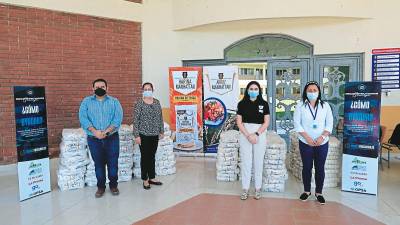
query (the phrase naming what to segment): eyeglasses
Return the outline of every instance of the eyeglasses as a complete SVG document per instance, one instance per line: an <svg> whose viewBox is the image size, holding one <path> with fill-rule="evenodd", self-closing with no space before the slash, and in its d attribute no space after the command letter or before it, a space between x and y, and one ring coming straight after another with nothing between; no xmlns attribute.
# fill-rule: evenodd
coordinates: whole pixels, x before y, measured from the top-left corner
<svg viewBox="0 0 400 225"><path fill-rule="evenodd" d="M318 82L314 81L310 81L306 83L306 86L311 85L317 85L318 87Z"/></svg>

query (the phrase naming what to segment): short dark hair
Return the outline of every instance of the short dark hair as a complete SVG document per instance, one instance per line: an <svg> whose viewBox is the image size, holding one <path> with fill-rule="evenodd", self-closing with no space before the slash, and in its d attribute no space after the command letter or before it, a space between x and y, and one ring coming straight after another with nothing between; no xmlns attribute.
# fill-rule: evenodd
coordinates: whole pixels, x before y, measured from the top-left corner
<svg viewBox="0 0 400 225"><path fill-rule="evenodd" d="M150 86L153 91L154 91L153 84L149 82L145 82L142 86L142 88L143 90L145 86L148 85Z"/></svg>
<svg viewBox="0 0 400 225"><path fill-rule="evenodd" d="M107 81L103 79L99 78L101 79L97 79L93 81L92 85L94 88L95 84L95 83L100 82L104 82L106 87L107 87Z"/></svg>

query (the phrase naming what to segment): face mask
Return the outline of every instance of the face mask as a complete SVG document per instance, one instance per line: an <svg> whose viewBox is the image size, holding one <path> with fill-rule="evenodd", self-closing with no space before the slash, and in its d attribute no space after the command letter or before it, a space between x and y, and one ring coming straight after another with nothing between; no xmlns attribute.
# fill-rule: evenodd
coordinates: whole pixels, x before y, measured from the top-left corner
<svg viewBox="0 0 400 225"><path fill-rule="evenodd" d="M151 91L143 91L143 97L152 97L153 96L153 92Z"/></svg>
<svg viewBox="0 0 400 225"><path fill-rule="evenodd" d="M249 90L248 93L251 99L252 99L256 98L259 94L259 91L253 91Z"/></svg>
<svg viewBox="0 0 400 225"><path fill-rule="evenodd" d="M106 94L106 90L105 90L101 88L98 88L94 91L95 95L96 95L100 97L104 96Z"/></svg>
<svg viewBox="0 0 400 225"><path fill-rule="evenodd" d="M307 98L311 101L316 100L318 97L319 93L317 92L307 92Z"/></svg>

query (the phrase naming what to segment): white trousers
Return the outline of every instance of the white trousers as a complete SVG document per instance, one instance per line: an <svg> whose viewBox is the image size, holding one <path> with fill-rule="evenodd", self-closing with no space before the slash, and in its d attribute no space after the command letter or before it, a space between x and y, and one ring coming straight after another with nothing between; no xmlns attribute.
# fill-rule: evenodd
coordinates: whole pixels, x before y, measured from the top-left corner
<svg viewBox="0 0 400 225"><path fill-rule="evenodd" d="M254 167L254 171L255 189L261 189L262 183L262 178L264 158L265 153L266 149L266 134L265 132L259 135L257 144L252 144L247 140L246 136L241 133L239 142L240 144L241 171L242 179L242 188L246 190L250 189L250 185L252 174L252 167ZM261 124L256 124L244 123L244 126L249 133L254 133L260 128Z"/></svg>

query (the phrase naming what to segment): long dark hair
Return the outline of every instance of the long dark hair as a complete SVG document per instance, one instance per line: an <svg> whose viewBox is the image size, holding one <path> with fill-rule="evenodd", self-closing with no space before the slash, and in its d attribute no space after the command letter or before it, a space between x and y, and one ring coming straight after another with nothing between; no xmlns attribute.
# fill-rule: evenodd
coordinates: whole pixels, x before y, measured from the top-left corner
<svg viewBox="0 0 400 225"><path fill-rule="evenodd" d="M306 101L310 102L310 101L307 96L307 89L310 85L314 85L317 86L318 92L318 97L316 101L316 105L318 105L320 102L323 108L324 102L321 97L321 90L319 85L318 82L314 81L310 81L308 82L307 82L303 90L302 97L302 98L304 105L306 102Z"/></svg>
<svg viewBox="0 0 400 225"><path fill-rule="evenodd" d="M248 91L250 87L250 86L254 84L255 85L259 88L259 95L257 97L256 101L260 102L264 102L265 101L262 97L262 90L260 84L256 81L252 81L248 83L245 90L244 96L242 100L243 101L250 101L250 95L249 97Z"/></svg>

